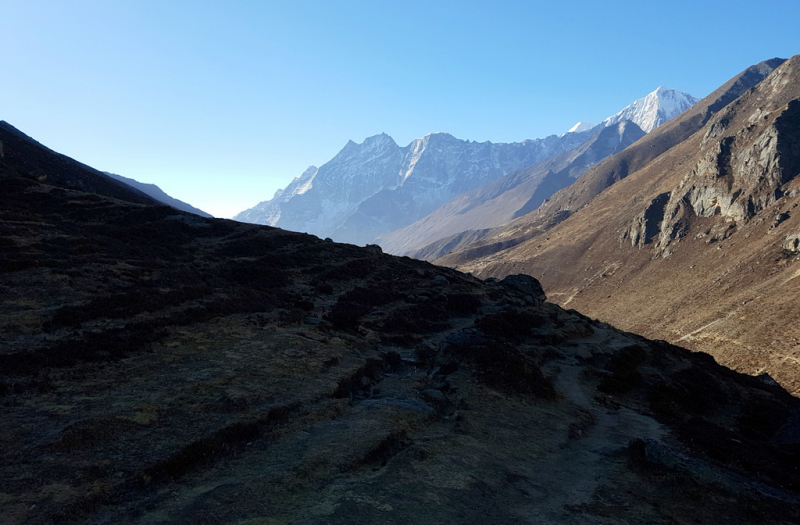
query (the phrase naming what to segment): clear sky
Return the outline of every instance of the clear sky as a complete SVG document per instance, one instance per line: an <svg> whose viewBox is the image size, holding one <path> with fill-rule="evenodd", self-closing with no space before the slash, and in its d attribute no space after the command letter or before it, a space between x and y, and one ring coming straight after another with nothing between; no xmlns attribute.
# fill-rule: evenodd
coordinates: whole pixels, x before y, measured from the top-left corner
<svg viewBox="0 0 800 525"><path fill-rule="evenodd" d="M661 85L702 97L751 64L770 58L800 53L800 0L540 1L333 0L329 1L77 0L0 0L0 120L5 120L51 148L94 167L158 185L168 193L217 216L228 217L269 198L312 164L319 166L332 158L346 144L385 131L402 146L430 132L444 131L462 139L508 143L563 132L580 120L596 123Z"/></svg>

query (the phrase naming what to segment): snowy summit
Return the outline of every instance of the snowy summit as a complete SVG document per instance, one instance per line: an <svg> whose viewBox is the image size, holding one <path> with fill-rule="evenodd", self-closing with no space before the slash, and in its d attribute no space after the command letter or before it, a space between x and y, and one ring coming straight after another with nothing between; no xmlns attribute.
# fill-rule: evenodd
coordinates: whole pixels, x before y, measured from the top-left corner
<svg viewBox="0 0 800 525"><path fill-rule="evenodd" d="M643 131L649 132L696 104L700 100L690 95L673 89L659 87L654 91L642 98L637 100L614 115L604 120L602 124L606 127L617 123L623 120L630 120L637 124Z"/></svg>

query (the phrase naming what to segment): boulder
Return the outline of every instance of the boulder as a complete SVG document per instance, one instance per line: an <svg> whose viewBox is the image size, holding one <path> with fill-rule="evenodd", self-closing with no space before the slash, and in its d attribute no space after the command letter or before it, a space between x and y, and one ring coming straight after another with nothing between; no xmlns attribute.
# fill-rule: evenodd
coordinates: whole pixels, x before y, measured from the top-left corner
<svg viewBox="0 0 800 525"><path fill-rule="evenodd" d="M547 299L544 291L539 281L531 276L524 274L517 274L513 275L510 275L501 280L500 283L504 287L518 290L525 295L529 295L535 300L533 301L543 302Z"/></svg>

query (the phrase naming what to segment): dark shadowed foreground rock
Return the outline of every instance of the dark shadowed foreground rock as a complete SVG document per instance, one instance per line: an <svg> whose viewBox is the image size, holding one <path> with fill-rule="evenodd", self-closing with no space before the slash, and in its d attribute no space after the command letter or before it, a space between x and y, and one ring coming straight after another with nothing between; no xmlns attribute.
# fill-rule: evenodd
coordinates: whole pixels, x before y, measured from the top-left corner
<svg viewBox="0 0 800 525"><path fill-rule="evenodd" d="M508 288L517 290L536 301L546 301L546 295L539 281L529 275L521 274L517 274L513 275L508 275L500 281L500 284Z"/></svg>
<svg viewBox="0 0 800 525"><path fill-rule="evenodd" d="M800 521L800 461L797 426L800 403L776 385L722 368L711 357L621 331L545 301L537 280L520 275L491 283L421 262L276 229L198 217L150 203L140 195L95 178L101 175L0 126L0 338L0 523L412 523L787 523Z"/></svg>

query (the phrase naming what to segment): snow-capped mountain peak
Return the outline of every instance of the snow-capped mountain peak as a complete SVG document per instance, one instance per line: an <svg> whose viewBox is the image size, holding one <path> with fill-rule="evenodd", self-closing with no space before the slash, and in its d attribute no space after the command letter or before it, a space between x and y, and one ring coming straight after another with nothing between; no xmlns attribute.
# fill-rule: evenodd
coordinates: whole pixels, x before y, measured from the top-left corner
<svg viewBox="0 0 800 525"><path fill-rule="evenodd" d="M644 97L635 101L614 115L604 120L602 125L607 127L623 120L630 120L637 124L644 132L649 132L665 122L673 118L689 108L700 100L686 93L660 86L658 88Z"/></svg>

